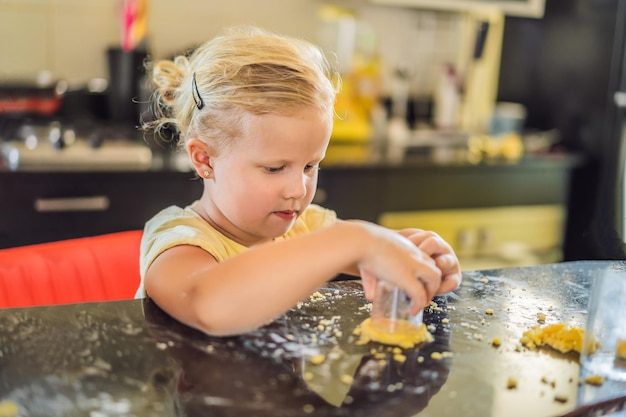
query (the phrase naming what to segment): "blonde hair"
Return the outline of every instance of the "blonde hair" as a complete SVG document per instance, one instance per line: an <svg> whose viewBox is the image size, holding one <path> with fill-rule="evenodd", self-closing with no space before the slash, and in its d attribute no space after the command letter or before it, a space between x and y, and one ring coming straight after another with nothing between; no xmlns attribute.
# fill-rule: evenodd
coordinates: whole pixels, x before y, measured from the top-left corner
<svg viewBox="0 0 626 417"><path fill-rule="evenodd" d="M189 57L179 56L174 59L156 62L151 70L155 87L155 112L157 117L150 125L158 131L167 126L173 126L177 130L180 144L192 137L197 137L214 146L216 150L222 149L233 138L241 134L243 127L242 120L246 114L260 115L269 113L287 115L304 106L315 106L330 122L334 114L334 102L339 86L339 77L331 71L330 65L319 48L306 41L271 33L255 27L246 26L232 28L194 50Z"/></svg>

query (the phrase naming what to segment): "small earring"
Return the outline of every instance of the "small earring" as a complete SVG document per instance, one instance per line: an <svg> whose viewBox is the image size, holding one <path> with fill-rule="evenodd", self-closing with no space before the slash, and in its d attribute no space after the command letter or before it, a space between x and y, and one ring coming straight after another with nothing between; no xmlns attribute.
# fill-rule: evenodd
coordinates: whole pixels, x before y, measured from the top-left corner
<svg viewBox="0 0 626 417"><path fill-rule="evenodd" d="M203 176L206 178L209 178L210 176L210 172L208 170L204 170L203 172Z"/></svg>

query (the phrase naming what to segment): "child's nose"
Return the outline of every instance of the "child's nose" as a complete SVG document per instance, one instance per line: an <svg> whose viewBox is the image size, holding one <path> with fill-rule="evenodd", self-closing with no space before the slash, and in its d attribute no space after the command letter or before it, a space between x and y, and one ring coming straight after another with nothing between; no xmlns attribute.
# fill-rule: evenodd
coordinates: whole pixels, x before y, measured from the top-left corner
<svg viewBox="0 0 626 417"><path fill-rule="evenodd" d="M307 193L309 179L307 175L303 174L297 174L292 177L288 183L285 188L285 198L292 199L300 199L305 197Z"/></svg>

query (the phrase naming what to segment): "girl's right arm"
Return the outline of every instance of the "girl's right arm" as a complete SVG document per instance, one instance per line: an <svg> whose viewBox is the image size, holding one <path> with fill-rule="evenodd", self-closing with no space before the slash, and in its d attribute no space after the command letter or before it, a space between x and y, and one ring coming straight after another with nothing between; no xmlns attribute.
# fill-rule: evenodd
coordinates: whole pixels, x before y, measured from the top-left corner
<svg viewBox="0 0 626 417"><path fill-rule="evenodd" d="M404 290L414 301L414 312L424 307L430 301L422 281L433 287L440 287L441 273L433 260L407 238L393 231L371 223L356 221L342 221L331 226L287 240L260 245L220 263L205 251L197 247L184 245L171 248L159 255L148 269L145 278L146 291L160 307L182 322L209 334L220 335L238 334L255 328L283 313L308 296L320 286L344 270L357 270L362 277L373 277L391 282Z"/></svg>

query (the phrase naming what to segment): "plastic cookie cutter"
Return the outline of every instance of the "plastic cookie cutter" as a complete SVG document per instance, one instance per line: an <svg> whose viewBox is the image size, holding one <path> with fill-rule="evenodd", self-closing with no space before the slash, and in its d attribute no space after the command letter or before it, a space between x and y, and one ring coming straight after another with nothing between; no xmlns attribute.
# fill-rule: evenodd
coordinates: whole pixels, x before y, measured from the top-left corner
<svg viewBox="0 0 626 417"><path fill-rule="evenodd" d="M408 295L401 289L391 285L383 281L379 281L377 285L372 306L371 319L371 325L377 331L390 334L406 334L416 332L421 328L423 321L423 310L421 310L415 315L411 315L410 311L412 302Z"/></svg>

